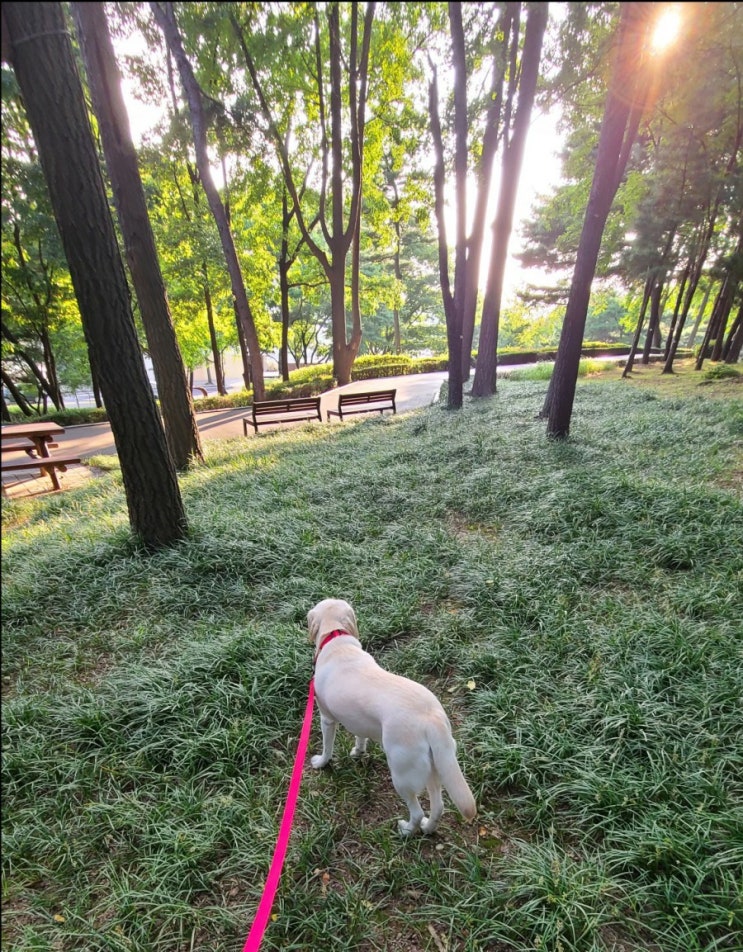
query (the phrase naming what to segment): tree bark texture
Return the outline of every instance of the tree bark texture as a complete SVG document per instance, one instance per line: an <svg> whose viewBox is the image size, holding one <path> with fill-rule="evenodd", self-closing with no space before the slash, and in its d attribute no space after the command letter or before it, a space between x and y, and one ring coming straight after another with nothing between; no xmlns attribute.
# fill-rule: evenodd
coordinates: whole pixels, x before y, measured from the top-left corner
<svg viewBox="0 0 743 952"><path fill-rule="evenodd" d="M2 8L4 26L10 42L12 61L34 135L78 301L91 360L102 391L120 461L132 529L146 547L155 549L184 539L188 527L174 465L144 365L133 318L126 279L70 39L60 3L8 2Z"/></svg>
<svg viewBox="0 0 743 952"><path fill-rule="evenodd" d="M259 341L226 211L212 176L208 153L206 124L200 90L190 62L187 57L176 21L172 3L150 2L150 8L157 23L176 62L191 116L193 139L200 179L219 233L229 275L233 297L249 353L254 399L260 400L265 398L264 376Z"/></svg>
<svg viewBox="0 0 743 952"><path fill-rule="evenodd" d="M103 4L75 2L72 6L105 156L124 242L126 257L139 305L155 376L168 445L177 469L185 470L193 459L203 461L203 453L190 390L172 319L149 216L127 113L121 90L121 79L110 36Z"/></svg>

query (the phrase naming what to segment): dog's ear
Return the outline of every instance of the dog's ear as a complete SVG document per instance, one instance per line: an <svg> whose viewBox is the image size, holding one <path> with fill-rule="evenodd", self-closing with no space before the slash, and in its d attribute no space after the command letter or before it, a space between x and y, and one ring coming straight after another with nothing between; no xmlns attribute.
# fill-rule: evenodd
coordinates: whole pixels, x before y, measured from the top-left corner
<svg viewBox="0 0 743 952"><path fill-rule="evenodd" d="M358 638L359 634L356 617L353 609L350 605L346 603L343 621L344 628L352 635Z"/></svg>
<svg viewBox="0 0 743 952"><path fill-rule="evenodd" d="M317 636L319 625L319 619L314 608L308 612L307 619L309 634L309 640L314 643Z"/></svg>

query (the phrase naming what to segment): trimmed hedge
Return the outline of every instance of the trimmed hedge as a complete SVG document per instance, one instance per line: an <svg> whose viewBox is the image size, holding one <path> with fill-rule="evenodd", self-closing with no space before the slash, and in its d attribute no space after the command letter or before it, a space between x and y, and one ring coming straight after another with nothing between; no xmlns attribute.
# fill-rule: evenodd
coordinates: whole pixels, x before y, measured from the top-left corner
<svg viewBox="0 0 743 952"><path fill-rule="evenodd" d="M14 407L9 409L12 423L51 421L65 427L86 424L107 422L108 418L106 410L102 408L73 408L60 411L54 411L30 417L25 416L20 410Z"/></svg>

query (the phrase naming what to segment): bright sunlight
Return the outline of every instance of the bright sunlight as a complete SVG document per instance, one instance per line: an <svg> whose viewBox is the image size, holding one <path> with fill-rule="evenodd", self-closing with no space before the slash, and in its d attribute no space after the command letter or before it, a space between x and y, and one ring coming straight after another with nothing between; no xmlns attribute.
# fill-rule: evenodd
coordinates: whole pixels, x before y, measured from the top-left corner
<svg viewBox="0 0 743 952"><path fill-rule="evenodd" d="M660 14L652 36L652 43L653 49L659 52L665 50L677 40L681 27L682 16L680 4L669 4Z"/></svg>

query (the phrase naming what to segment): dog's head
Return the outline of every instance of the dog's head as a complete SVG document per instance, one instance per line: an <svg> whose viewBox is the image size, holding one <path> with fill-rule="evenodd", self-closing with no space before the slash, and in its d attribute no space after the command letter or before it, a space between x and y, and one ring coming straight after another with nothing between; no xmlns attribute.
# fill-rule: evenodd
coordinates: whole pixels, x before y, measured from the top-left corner
<svg viewBox="0 0 743 952"><path fill-rule="evenodd" d="M325 599L313 607L308 613L307 617L310 641L317 644L324 635L337 629L341 629L358 638L358 628L355 614L353 609L349 603L340 599Z"/></svg>

